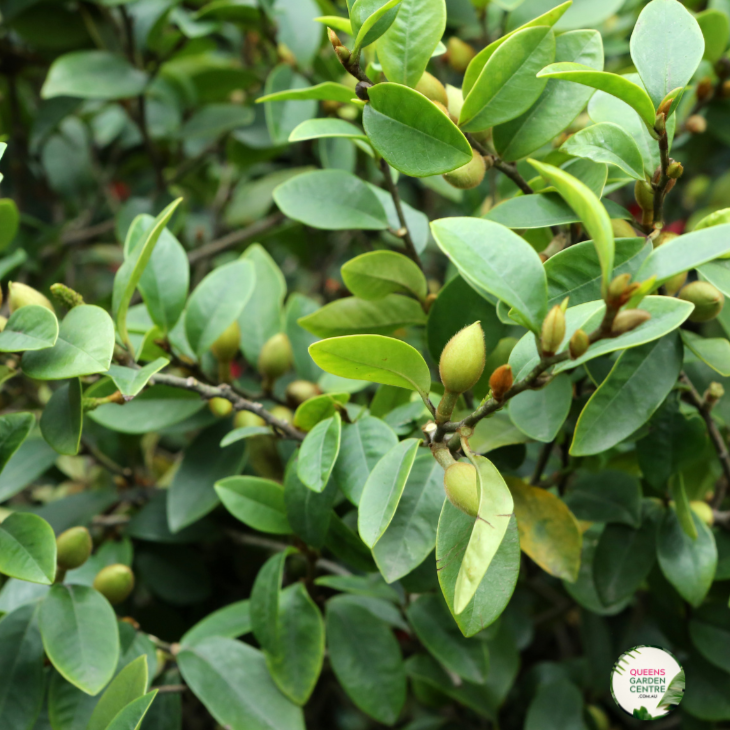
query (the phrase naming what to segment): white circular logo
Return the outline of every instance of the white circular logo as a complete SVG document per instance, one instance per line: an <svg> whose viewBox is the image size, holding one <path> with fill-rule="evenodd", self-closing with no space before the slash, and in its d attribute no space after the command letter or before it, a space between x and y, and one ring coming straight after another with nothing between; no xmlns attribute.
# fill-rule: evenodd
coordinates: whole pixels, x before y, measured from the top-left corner
<svg viewBox="0 0 730 730"><path fill-rule="evenodd" d="M671 653L661 648L648 646L637 646L621 655L614 666L611 676L611 691L616 704L630 715L640 720L652 720L662 718L681 703L685 687L685 674L681 666Z"/></svg>

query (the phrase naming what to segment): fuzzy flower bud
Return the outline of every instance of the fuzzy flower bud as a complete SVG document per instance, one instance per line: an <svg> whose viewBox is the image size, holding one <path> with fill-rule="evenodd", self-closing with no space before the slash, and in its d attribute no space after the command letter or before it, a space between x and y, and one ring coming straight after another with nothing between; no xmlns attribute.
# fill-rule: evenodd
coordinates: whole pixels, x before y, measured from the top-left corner
<svg viewBox="0 0 730 730"><path fill-rule="evenodd" d="M514 380L512 369L508 363L497 368L492 374L489 381L490 388L492 392L492 396L497 402L501 402L506 394L512 387Z"/></svg>
<svg viewBox="0 0 730 730"><path fill-rule="evenodd" d="M679 294L679 298L689 302L695 305L695 309L689 317L690 321L699 323L709 321L717 317L723 308L724 302L724 295L710 283L701 281L696 281L689 284L682 289Z"/></svg>
<svg viewBox="0 0 730 730"><path fill-rule="evenodd" d="M569 348L571 359L579 359L588 349L590 345L590 339L587 333L583 329L578 329L572 336L569 343Z"/></svg>
<svg viewBox="0 0 730 730"><path fill-rule="evenodd" d="M51 311L55 311L53 306L49 300L41 293L31 287L21 283L15 282L9 282L9 294L8 301L10 312L13 313L24 306L33 305L37 305L45 307Z"/></svg>
<svg viewBox="0 0 730 730"><path fill-rule="evenodd" d="M92 540L88 528L79 526L70 528L59 535L56 540L57 550L57 565L64 570L72 570L78 568L86 562L91 554L93 546Z"/></svg>
<svg viewBox="0 0 730 730"><path fill-rule="evenodd" d="M477 484L477 474L474 466L464 462L457 462L446 469L444 477L444 486L447 497L453 506L472 517L476 517L478 513L479 502Z"/></svg>
<svg viewBox="0 0 730 730"><path fill-rule="evenodd" d="M483 332L480 322L475 323L461 330L449 340L442 353L439 364L440 377L446 390L455 394L460 394L472 388L478 381L483 371L486 358L486 351Z"/></svg>
<svg viewBox="0 0 730 730"><path fill-rule="evenodd" d="M565 336L566 328L565 315L561 305L555 305L550 311L543 322L542 330L541 343L543 354L547 356L552 356L557 352Z"/></svg>
<svg viewBox="0 0 730 730"><path fill-rule="evenodd" d="M77 306L83 305L84 303L83 297L77 292L63 284L58 283L51 285L50 290L58 302L59 302L69 310Z"/></svg>
<svg viewBox="0 0 730 730"><path fill-rule="evenodd" d="M264 387L270 389L275 381L288 371L292 367L293 361L293 355L290 342L287 336L283 332L273 336L265 343L260 352L258 362L258 369L264 380Z"/></svg>
<svg viewBox="0 0 730 730"><path fill-rule="evenodd" d="M650 313L644 310L636 309L628 309L618 313L614 319L611 332L612 336L618 336L633 330L651 318Z"/></svg>
<svg viewBox="0 0 730 730"><path fill-rule="evenodd" d="M671 179L675 180L681 177L684 171L684 169L681 163L676 161L672 161L669 165L667 169L667 176Z"/></svg>
<svg viewBox="0 0 730 730"><path fill-rule="evenodd" d="M471 189L477 187L483 180L485 176L487 168L485 158L475 150L473 150L472 160L464 166L443 175L444 179L452 186L459 189Z"/></svg>
<svg viewBox="0 0 730 730"><path fill-rule="evenodd" d="M96 576L93 583L93 587L99 592L106 597L113 606L122 602L132 593L135 581L133 572L128 566L121 564L115 564L103 568Z"/></svg>

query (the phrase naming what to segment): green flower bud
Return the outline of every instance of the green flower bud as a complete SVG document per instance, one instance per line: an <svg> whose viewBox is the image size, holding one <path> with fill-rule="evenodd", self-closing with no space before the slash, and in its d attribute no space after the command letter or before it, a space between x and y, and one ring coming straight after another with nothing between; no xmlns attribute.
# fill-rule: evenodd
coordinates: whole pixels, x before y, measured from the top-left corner
<svg viewBox="0 0 730 730"><path fill-rule="evenodd" d="M644 310L636 309L628 309L618 313L614 319L611 332L612 336L618 336L627 332L631 331L650 319L651 317L650 313Z"/></svg>
<svg viewBox="0 0 730 730"><path fill-rule="evenodd" d="M612 230L616 238L632 238L637 236L636 232L629 222L623 219L611 219Z"/></svg>
<svg viewBox="0 0 730 730"><path fill-rule="evenodd" d="M452 36L447 43L447 51L446 58L451 68L460 73L464 73L469 64L476 54L476 50L469 44L465 42L456 36Z"/></svg>
<svg viewBox="0 0 730 730"><path fill-rule="evenodd" d="M703 396L705 404L710 408L714 407L724 396L725 392L724 387L720 383L712 381L709 385Z"/></svg>
<svg viewBox="0 0 730 730"><path fill-rule="evenodd" d="M112 605L116 605L124 601L131 593L134 587L135 581L134 575L132 571L128 566L121 564L113 564L102 569L96 576L93 583L93 588L106 597Z"/></svg>
<svg viewBox="0 0 730 730"><path fill-rule="evenodd" d="M425 71L420 80L416 85L415 89L432 101L438 102L448 108L448 96L444 86L435 76Z"/></svg>
<svg viewBox="0 0 730 730"><path fill-rule="evenodd" d="M602 709L595 705L588 705L586 709L591 719L596 730L610 730L611 723L608 717Z"/></svg>
<svg viewBox="0 0 730 730"><path fill-rule="evenodd" d="M263 346L259 355L258 364L258 369L264 380L264 387L269 390L275 381L284 374L292 367L293 361L293 355L290 342L285 333L279 333L270 338Z"/></svg>
<svg viewBox="0 0 730 730"><path fill-rule="evenodd" d="M626 273L617 276L609 283L608 293L610 300L620 300L623 296L629 284L632 274Z"/></svg>
<svg viewBox="0 0 730 730"><path fill-rule="evenodd" d="M457 462L446 469L444 477L444 486L447 497L453 506L472 517L476 517L478 513L479 502L477 484L477 474L474 466L464 462Z"/></svg>
<svg viewBox="0 0 730 730"><path fill-rule="evenodd" d="M714 515L712 507L704 501L690 501L690 509L695 513L700 520L709 526L712 526L714 522Z"/></svg>
<svg viewBox="0 0 730 730"><path fill-rule="evenodd" d="M63 284L58 283L51 285L50 290L54 297L59 302L69 310L77 306L80 306L84 304L83 297L77 292Z"/></svg>
<svg viewBox="0 0 730 730"><path fill-rule="evenodd" d="M13 313L24 306L33 305L39 305L45 307L51 311L55 312L54 308L50 301L41 293L31 287L21 283L15 282L9 282L9 295L8 300L10 312Z"/></svg>
<svg viewBox="0 0 730 730"><path fill-rule="evenodd" d="M674 296L683 287L687 280L688 272L683 272L676 275L664 283L664 287L667 295Z"/></svg>
<svg viewBox="0 0 730 730"><path fill-rule="evenodd" d="M550 311L543 322L542 331L541 342L543 354L550 356L554 355L558 350L565 336L566 328L565 315L560 305L555 305Z"/></svg>
<svg viewBox="0 0 730 730"><path fill-rule="evenodd" d="M68 529L61 534L56 538L57 552L57 565L64 570L72 570L78 568L86 562L91 554L93 547L92 539L87 528L79 526Z"/></svg>
<svg viewBox="0 0 730 730"><path fill-rule="evenodd" d="M679 294L679 298L689 302L695 305L695 309L689 317L690 322L706 322L716 318L723 308L724 302L724 295L710 283L701 281L696 281L689 284L682 289Z"/></svg>
<svg viewBox="0 0 730 730"><path fill-rule="evenodd" d="M635 185L635 196L637 204L645 211L653 211L654 201L654 191L652 185L645 181L637 181Z"/></svg>
<svg viewBox="0 0 730 730"><path fill-rule="evenodd" d="M471 189L476 187L481 183L485 176L487 167L484 157L475 150L473 150L472 160L464 166L443 175L444 179L452 186L459 189Z"/></svg>
<svg viewBox="0 0 730 730"><path fill-rule="evenodd" d="M249 411L240 411L235 414L234 425L236 428L240 428L258 426L265 426L266 422L259 416Z"/></svg>
<svg viewBox="0 0 730 730"><path fill-rule="evenodd" d="M213 344L211 348L212 353L220 362L229 363L235 358L238 353L240 344L240 329L237 321L234 321L219 337Z"/></svg>
<svg viewBox="0 0 730 730"><path fill-rule="evenodd" d="M288 384L285 392L287 401L291 406L295 408L308 400L321 394L322 392L318 385L309 381L303 380L295 380Z"/></svg>
<svg viewBox="0 0 730 730"><path fill-rule="evenodd" d="M210 410L216 417L223 418L229 416L233 410L233 405L228 399L220 397L215 397L209 400L208 405Z"/></svg>
<svg viewBox="0 0 730 730"><path fill-rule="evenodd" d="M569 348L571 359L579 359L588 349L590 345L590 339L587 333L583 329L578 329L572 336L569 343Z"/></svg>
<svg viewBox="0 0 730 730"><path fill-rule="evenodd" d="M475 323L461 330L449 340L442 353L439 364L440 377L446 390L455 394L459 394L471 389L478 381L484 369L486 354L484 335L480 322Z"/></svg>
<svg viewBox="0 0 730 730"><path fill-rule="evenodd" d="M681 163L673 160L667 168L666 175L671 179L677 179L681 177L683 173L684 169Z"/></svg>
<svg viewBox="0 0 730 730"><path fill-rule="evenodd" d="M276 405L269 411L273 417L290 424L293 422L294 415L292 411L288 408L284 406L280 405Z"/></svg>

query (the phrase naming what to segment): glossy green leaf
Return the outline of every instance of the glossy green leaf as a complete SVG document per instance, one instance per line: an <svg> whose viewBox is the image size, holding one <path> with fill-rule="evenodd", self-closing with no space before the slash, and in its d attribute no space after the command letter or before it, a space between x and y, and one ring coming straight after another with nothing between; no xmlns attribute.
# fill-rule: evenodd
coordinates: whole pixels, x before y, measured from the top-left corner
<svg viewBox="0 0 730 730"><path fill-rule="evenodd" d="M359 501L358 518L358 531L365 544L372 548L382 536L393 518L415 460L420 440L416 439L408 439L395 445L383 456L372 470L366 481Z"/></svg>
<svg viewBox="0 0 730 730"><path fill-rule="evenodd" d="M524 433L535 440L547 443L551 442L559 432L569 413L573 399L573 384L567 376L558 376L546 386L537 390L528 390L516 396L509 401L509 415L512 423ZM518 377L522 377L524 373L520 373Z"/></svg>
<svg viewBox="0 0 730 730"><path fill-rule="evenodd" d="M156 689L130 703L118 713L107 727L107 730L139 730L148 711L157 694L158 690Z"/></svg>
<svg viewBox="0 0 730 730"><path fill-rule="evenodd" d="M538 98L548 82L536 74L555 59L555 37L548 26L538 26L521 30L510 36L494 51L467 95L459 117L459 126L468 132L478 132L517 117L529 108Z"/></svg>
<svg viewBox="0 0 730 730"><path fill-rule="evenodd" d="M356 36L352 53L357 54L362 49L373 43L384 34L396 19L398 11L397 7L402 0L356 0L350 12L350 17L352 24L352 29Z"/></svg>
<svg viewBox="0 0 730 730"><path fill-rule="evenodd" d="M422 302L429 291L425 276L417 264L407 257L396 252L381 250L360 255L348 261L341 269L342 276L346 286L357 297L368 300L380 299L391 293L411 294Z"/></svg>
<svg viewBox="0 0 730 730"><path fill-rule="evenodd" d="M5 199L0 199L0 251L4 251L14 239L20 224L20 215L16 204L14 200L7 198Z"/></svg>
<svg viewBox="0 0 730 730"><path fill-rule="evenodd" d="M377 42L377 54L385 75L389 81L411 87L415 87L426 69L427 65L445 30L447 13L445 0L404 0L399 6L396 19L384 35Z"/></svg>
<svg viewBox="0 0 730 730"><path fill-rule="evenodd" d="M69 586L57 584L53 586L41 607L40 624L45 651L53 665L65 679L88 694L95 695L110 681L116 668L119 654L119 638L115 613L106 599L91 587L73 585Z"/></svg>
<svg viewBox="0 0 730 730"><path fill-rule="evenodd" d="M209 614L185 633L180 641L181 645L192 644L211 637L221 637L235 639L250 633L251 629L250 610L250 600L243 600L228 605Z"/></svg>
<svg viewBox="0 0 730 730"><path fill-rule="evenodd" d="M281 594L281 587L286 558L293 552L293 548L288 548L280 552L276 553L266 561L259 571L254 582L251 594L250 614L252 627L257 640L262 647L274 646L278 640L279 626L278 622L279 602Z"/></svg>
<svg viewBox="0 0 730 730"><path fill-rule="evenodd" d="M271 428L267 426L249 426L235 429L226 434L226 436L221 440L220 445L222 447L226 447L238 441L243 440L257 436L268 435L273 435L273 432Z"/></svg>
<svg viewBox="0 0 730 730"><path fill-rule="evenodd" d="M100 307L88 305L81 305L70 310L61 323L57 340L53 347L41 350L28 352L22 357L22 369L27 376L39 380L57 380L106 372L110 367L114 344L114 326L108 314Z"/></svg>
<svg viewBox="0 0 730 730"><path fill-rule="evenodd" d="M722 56L730 40L730 19L726 13L716 9L708 9L697 14L696 19L702 33L704 39L705 45L703 57L712 63L716 63Z"/></svg>
<svg viewBox="0 0 730 730"><path fill-rule="evenodd" d="M298 88L270 93L257 99L257 103L284 101L304 101L313 100L324 101L329 100L344 103L350 102L355 95L353 89L343 84L332 82L325 82L310 87ZM292 137L294 132L288 141L295 141ZM326 120L309 120L322 122ZM309 122L303 122L301 126Z"/></svg>
<svg viewBox="0 0 730 730"><path fill-rule="evenodd" d="M680 333L685 347L706 364L721 375L725 377L730 376L730 342L723 337L709 338L705 338L688 330L681 330Z"/></svg>
<svg viewBox="0 0 730 730"><path fill-rule="evenodd" d="M53 530L47 522L36 515L28 513L11 513L0 525L0 572L8 576L35 583L50 585L55 580L56 566L56 548Z"/></svg>
<svg viewBox="0 0 730 730"><path fill-rule="evenodd" d="M250 107L229 103L214 103L202 106L198 109L186 120L179 133L181 138L188 140L210 140L239 128L251 125L255 117L255 113Z"/></svg>
<svg viewBox="0 0 730 730"><path fill-rule="evenodd" d="M687 602L696 607L702 603L712 584L717 566L718 554L714 537L709 527L693 513L692 515L698 535L695 540L688 536L683 529L676 513L673 509L667 509L657 532L657 555L660 567L666 579L675 587L677 591Z"/></svg>
<svg viewBox="0 0 730 730"><path fill-rule="evenodd" d="M643 181L645 177L641 153L634 139L618 125L608 122L604 122L586 128L571 136L563 145L561 149L571 155L614 165L631 177Z"/></svg>
<svg viewBox="0 0 730 730"><path fill-rule="evenodd" d="M254 529L275 534L288 534L292 532L286 517L283 488L275 482L263 478L242 476L223 479L216 483L215 490L225 507L238 519Z"/></svg>
<svg viewBox="0 0 730 730"><path fill-rule="evenodd" d="M252 262L244 260L238 260L219 267L207 275L195 289L189 299L185 316L185 332L191 348L200 356L210 348L218 338L240 315L253 293L255 285L255 268Z"/></svg>
<svg viewBox="0 0 730 730"><path fill-rule="evenodd" d="M40 350L52 347L56 342L59 332L59 326L55 314L45 307L37 305L29 305L16 310L10 317L0 335L0 352L22 352L32 350Z"/></svg>
<svg viewBox="0 0 730 730"><path fill-rule="evenodd" d="M202 702L218 723L234 730L304 730L304 721L301 710L282 694L271 679L263 654L247 644L226 638L210 637L192 646L185 646L178 655L178 663L185 682Z"/></svg>
<svg viewBox="0 0 730 730"><path fill-rule="evenodd" d="M287 519L294 533L302 539L308 545L318 549L324 545L326 540L332 515L332 511L337 495L337 483L332 479L321 493L316 492L306 486L299 478L297 474L298 461L296 457L291 459L285 472L284 485L284 498Z"/></svg>
<svg viewBox="0 0 730 730"><path fill-rule="evenodd" d="M675 385L682 367L683 351L681 340L675 333L626 351L622 354L607 377L593 394L581 413L576 426L570 452L577 457L605 452L627 438L641 426L648 421Z"/></svg>
<svg viewBox="0 0 730 730"><path fill-rule="evenodd" d="M685 486L683 473L679 473L670 479L670 488L677 517L683 530L692 540L696 540L698 536L696 528L694 524L693 513Z"/></svg>
<svg viewBox="0 0 730 730"><path fill-rule="evenodd" d="M331 230L359 229L370 230L382 230L388 227L388 221L382 205L375 195L362 180L351 174L342 170L319 170L301 174L288 180L274 190L274 198L281 211L290 218L320 229Z"/></svg>
<svg viewBox="0 0 730 730"><path fill-rule="evenodd" d="M71 455L76 455L79 450L83 421L82 394L81 381L77 378L73 378L54 392L43 411L40 421L41 432L46 442L60 454Z"/></svg>
<svg viewBox="0 0 730 730"><path fill-rule="evenodd" d="M137 396L149 382L150 378L170 363L166 358L160 357L149 363L140 369L126 367L112 364L109 369L108 374L122 394L126 396Z"/></svg>
<svg viewBox="0 0 730 730"><path fill-rule="evenodd" d="M4 472L7 464L16 453L26 439L35 424L35 419L32 413L13 413L0 416L0 472ZM0 502L13 494L6 494L10 490L0 479ZM6 480L8 476L5 472L4 476Z"/></svg>
<svg viewBox="0 0 730 730"><path fill-rule="evenodd" d="M105 100L122 99L140 95L145 89L148 79L147 74L133 67L123 56L100 50L84 50L61 55L52 64L41 91L42 98L47 99L60 96L77 97L83 99L98 99Z"/></svg>
<svg viewBox="0 0 730 730"><path fill-rule="evenodd" d="M571 682L565 679L561 679L541 686L532 700L527 710L525 721L524 730L582 730L585 726L583 720L583 698L579 689Z"/></svg>
<svg viewBox="0 0 730 730"><path fill-rule="evenodd" d="M367 141L367 136L358 127L351 123L341 119L325 118L318 118L305 121L293 130L289 138L289 142L294 142L325 138L340 138ZM351 95L353 93L348 87L348 91Z"/></svg>
<svg viewBox="0 0 730 730"><path fill-rule="evenodd" d="M446 114L419 92L396 83L383 83L369 89L369 103L364 110L363 123L370 142L391 166L407 175L415 177L425 177L448 172L469 163L473 157L471 147L462 133ZM404 5L408 0L403 1L399 15L406 9Z"/></svg>
<svg viewBox="0 0 730 730"><path fill-rule="evenodd" d="M431 376L426 362L417 350L406 343L399 340L378 335L354 335L319 341L310 346L309 351L313 360L325 371L342 377L391 385L416 391L425 398L430 390Z"/></svg>
<svg viewBox="0 0 730 730"><path fill-rule="evenodd" d="M607 470L597 474L586 474L578 478L565 497L565 502L578 519L589 522L610 523L619 523L638 528L641 523L641 504L642 492L639 480L635 477L621 471Z"/></svg>
<svg viewBox="0 0 730 730"><path fill-rule="evenodd" d="M342 409L340 408L350 400L350 393L326 393L324 394L310 398L300 405L295 412L293 423L296 427L307 432L311 430L321 421L332 416Z"/></svg>
<svg viewBox="0 0 730 730"><path fill-rule="evenodd" d="M148 686L148 674L147 657L142 655L124 667L109 685L101 696L92 714L88 724L86 730L106 730L120 711L131 703L144 695Z"/></svg>
<svg viewBox="0 0 730 730"><path fill-rule="evenodd" d="M434 221L431 225L432 232L440 248L455 264L463 278L479 291L485 291L501 300L518 311L532 330L539 331L547 309L547 285L543 264L535 251L524 239L498 224L479 219L454 217ZM486 239L493 243L489 247L482 245Z"/></svg>
<svg viewBox="0 0 730 730"><path fill-rule="evenodd" d="M377 721L390 725L395 723L406 700L406 678L400 648L389 626L366 609L344 597L337 597L327 602L326 623L327 641L330 659L334 673L347 694L359 709Z"/></svg>
<svg viewBox="0 0 730 730"><path fill-rule="evenodd" d="M685 87L692 78L704 54L705 45L701 29L694 17L683 5L675 0L653 0L642 9L632 34L630 43L631 57L653 103L657 107L672 90Z"/></svg>
<svg viewBox="0 0 730 730"><path fill-rule="evenodd" d="M322 90L312 89L307 78L294 70L290 65L281 63L272 70L266 80L264 95L274 99L265 102L264 107L266 122L270 140L267 145L285 145L292 131L301 123L316 116L318 107L316 97L322 95ZM302 28L298 28L301 37L305 36ZM308 4L306 0L298 4L302 7ZM288 98L287 94L294 92L294 96ZM291 2L291 0L280 0L280 2ZM276 96L284 91L282 97Z"/></svg>
<svg viewBox="0 0 730 730"><path fill-rule="evenodd" d="M309 488L318 493L323 492L328 483L340 449L341 428L342 424L340 414L336 411L333 416L319 422L307 435L301 446L298 462L297 473L300 480Z"/></svg>
<svg viewBox="0 0 730 730"><path fill-rule="evenodd" d="M604 91L616 97L627 104L635 110L649 129L654 129L656 113L654 105L651 98L643 88L624 77L613 73L598 71L579 63L562 63L552 64L543 69L538 75L543 78L552 78L574 82Z"/></svg>

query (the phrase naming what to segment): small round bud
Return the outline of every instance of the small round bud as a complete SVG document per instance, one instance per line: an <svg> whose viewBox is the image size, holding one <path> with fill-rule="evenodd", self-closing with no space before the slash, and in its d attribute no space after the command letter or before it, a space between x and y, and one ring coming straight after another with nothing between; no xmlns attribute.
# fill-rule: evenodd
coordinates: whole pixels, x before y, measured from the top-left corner
<svg viewBox="0 0 730 730"><path fill-rule="evenodd" d="M666 115L663 111L659 111L656 115L654 128L659 134L664 134L666 129Z"/></svg>
<svg viewBox="0 0 730 730"><path fill-rule="evenodd" d="M415 89L432 101L438 102L447 108L448 106L448 96L444 85L434 76L428 72L424 72L421 78L416 85Z"/></svg>
<svg viewBox="0 0 730 730"><path fill-rule="evenodd" d="M674 296L686 283L688 272L683 272L676 275L664 283L664 286L667 296Z"/></svg>
<svg viewBox="0 0 730 730"><path fill-rule="evenodd" d="M451 68L460 73L465 72L469 64L476 54L476 50L469 44L465 42L456 36L452 36L447 43L447 49L446 58Z"/></svg>
<svg viewBox="0 0 730 730"><path fill-rule="evenodd" d="M679 236L679 234L671 232L662 232L657 236L653 239L652 244L654 248L658 248L660 246L673 240Z"/></svg>
<svg viewBox="0 0 730 730"><path fill-rule="evenodd" d="M555 305L550 311L543 322L541 338L541 345L544 356L552 356L557 352L565 336L566 328L565 315L560 305Z"/></svg>
<svg viewBox="0 0 730 730"><path fill-rule="evenodd" d="M578 329L572 336L569 343L569 348L571 359L577 359L583 356L590 346L590 339L587 333L583 329Z"/></svg>
<svg viewBox="0 0 730 730"><path fill-rule="evenodd" d="M636 237L636 233L634 229L628 221L621 219L611 219L611 223L614 235L617 238L632 238Z"/></svg>
<svg viewBox="0 0 730 730"><path fill-rule="evenodd" d="M720 383L713 381L708 387L704 395L704 399L705 403L712 407L724 397L725 392L724 387Z"/></svg>
<svg viewBox="0 0 730 730"><path fill-rule="evenodd" d="M33 305L43 306L53 312L55 312L53 305L43 294L29 286L16 282L9 282L9 292L8 301L10 312L13 313L24 306Z"/></svg>
<svg viewBox="0 0 730 730"><path fill-rule="evenodd" d="M643 211L653 211L654 201L654 191L652 186L649 182L638 180L635 185L635 197L636 201Z"/></svg>
<svg viewBox="0 0 730 730"><path fill-rule="evenodd" d="M681 177L683 173L684 169L681 163L676 161L672 161L669 165L667 169L667 176L671 179L675 180Z"/></svg>
<svg viewBox="0 0 730 730"><path fill-rule="evenodd" d="M628 309L618 313L614 319L611 331L612 336L618 336L633 330L650 319L651 319L650 313L644 310L636 309Z"/></svg>
<svg viewBox="0 0 730 730"><path fill-rule="evenodd" d="M87 528L79 526L70 528L59 535L56 540L57 552L57 565L64 570L72 570L77 568L84 564L90 556L93 548L92 538Z"/></svg>
<svg viewBox="0 0 730 730"><path fill-rule="evenodd" d="M233 410L233 405L228 399L220 397L211 398L208 403L210 411L217 417L222 418L229 416Z"/></svg>
<svg viewBox="0 0 730 730"><path fill-rule="evenodd" d="M722 98L726 98L730 97L730 80L726 80L722 82L721 92L721 96Z"/></svg>
<svg viewBox="0 0 730 730"><path fill-rule="evenodd" d="M439 365L440 376L445 389L451 393L459 394L469 390L478 382L484 369L486 357L486 351L483 332L480 322L475 323L461 330L449 340L441 355Z"/></svg>
<svg viewBox="0 0 730 730"><path fill-rule="evenodd" d="M685 123L685 127L686 131L692 134L701 134L705 132L707 128L707 122L705 118L700 115L696 114L690 116Z"/></svg>
<svg viewBox="0 0 730 730"><path fill-rule="evenodd" d="M309 381L303 380L295 380L288 384L285 392L287 401L291 406L295 408L308 400L321 394L322 392L318 385Z"/></svg>
<svg viewBox="0 0 730 730"><path fill-rule="evenodd" d="M449 173L443 175L444 179L452 186L459 189L471 189L477 187L483 180L485 176L487 168L484 157L475 150L473 150L472 160L465 165Z"/></svg>
<svg viewBox="0 0 730 730"><path fill-rule="evenodd" d="M690 507L697 517L708 526L712 526L714 522L714 515L712 507L704 501L690 501Z"/></svg>
<svg viewBox="0 0 730 730"><path fill-rule="evenodd" d="M294 415L292 411L288 408L284 406L278 405L273 407L270 411L271 415L276 418L287 423L291 424L293 421Z"/></svg>
<svg viewBox="0 0 730 730"><path fill-rule="evenodd" d="M291 368L293 363L293 355L290 342L287 336L283 332L273 336L265 343L260 352L258 362L258 369L264 380L264 387L270 389L274 382Z"/></svg>
<svg viewBox="0 0 730 730"><path fill-rule="evenodd" d="M69 310L77 306L80 306L84 304L83 297L77 292L63 284L58 283L51 285L50 290L55 299Z"/></svg>
<svg viewBox="0 0 730 730"><path fill-rule="evenodd" d="M113 564L102 569L96 576L93 583L93 588L106 597L112 605L116 605L124 601L131 593L134 587L135 581L133 572L128 566L121 564Z"/></svg>
<svg viewBox="0 0 730 730"><path fill-rule="evenodd" d="M696 92L696 96L698 101L704 101L709 98L712 93L713 84L711 78L705 76L697 85Z"/></svg>
<svg viewBox="0 0 730 730"><path fill-rule="evenodd" d="M219 337L213 344L211 348L212 353L220 362L229 363L235 358L238 352L240 344L240 329L237 321L234 321Z"/></svg>
<svg viewBox="0 0 730 730"><path fill-rule="evenodd" d="M723 308L724 302L724 295L710 283L701 281L696 281L689 284L682 289L679 294L679 298L694 304L695 308L689 317L689 321L700 323L709 321L717 317Z"/></svg>
<svg viewBox="0 0 730 730"><path fill-rule="evenodd" d="M492 396L497 402L501 402L506 394L511 388L514 382L512 368L508 363L497 368L492 374L489 381L490 388L492 392Z"/></svg>
<svg viewBox="0 0 730 730"><path fill-rule="evenodd" d="M372 87L372 83L363 81L359 81L356 85L355 89L355 93L358 99L362 101L369 102L369 93L368 89Z"/></svg>
<svg viewBox="0 0 730 730"><path fill-rule="evenodd" d="M266 422L259 416L249 411L238 411L234 419L234 424L235 428L240 428L258 426L265 426Z"/></svg>
<svg viewBox="0 0 730 730"><path fill-rule="evenodd" d="M478 513L479 503L477 484L477 474L474 466L464 462L457 462L446 469L444 477L444 486L447 497L453 506L472 517L476 517Z"/></svg>

